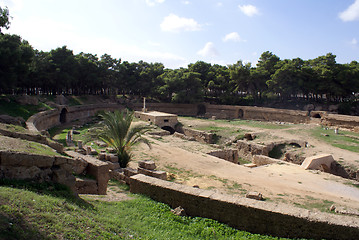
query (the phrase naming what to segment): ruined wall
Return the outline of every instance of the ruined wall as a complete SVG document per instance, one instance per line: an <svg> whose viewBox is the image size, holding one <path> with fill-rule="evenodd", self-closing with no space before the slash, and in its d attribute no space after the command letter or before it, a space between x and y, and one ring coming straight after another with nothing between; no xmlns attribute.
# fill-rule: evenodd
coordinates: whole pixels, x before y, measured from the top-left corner
<svg viewBox="0 0 359 240"><path fill-rule="evenodd" d="M161 103L146 103L147 111L158 111L175 114L182 116L203 116L209 118L213 116L219 119L237 119L286 122L295 123L309 123L311 120L311 116L314 118L320 117L319 119L323 125L344 127L351 129L359 129L359 117L333 114L324 114L324 113L312 115L307 111L303 111L279 109L245 106L214 105L208 104L183 104ZM69 107L64 106L53 110L43 112L33 115L26 123L28 128L32 131L40 131L45 130L60 124L60 113L65 108L67 109L66 118L66 122L78 119L86 118L95 115L98 111L105 110L113 111L113 110L126 108L124 105L114 104L96 104L92 105L88 105ZM134 110L142 110L142 103L135 103L128 106Z"/></svg>
<svg viewBox="0 0 359 240"><path fill-rule="evenodd" d="M239 162L239 158L238 149L224 149L222 150L212 151L206 154L220 158L233 163L238 164Z"/></svg>
<svg viewBox="0 0 359 240"><path fill-rule="evenodd" d="M187 128L182 128L181 131L184 135L188 137L193 138L197 141L203 143L213 144L215 142L214 138L214 134L212 133L208 133L203 131Z"/></svg>
<svg viewBox="0 0 359 240"><path fill-rule="evenodd" d="M198 104L182 104L162 103L146 103L146 107L148 111L160 111L162 112L175 114L185 116L197 116L198 110ZM143 105L139 104L134 105L134 106L136 110L141 110Z"/></svg>
<svg viewBox="0 0 359 240"><path fill-rule="evenodd" d="M63 184L67 186L75 193L75 178L72 174L73 166L77 165L76 164L74 159L69 158L61 156L47 156L34 154L14 152L4 151L0 151L0 178L13 179L30 180L39 181L37 182L49 181L58 183Z"/></svg>
<svg viewBox="0 0 359 240"><path fill-rule="evenodd" d="M260 107L242 106L223 105L201 104L182 104L160 103L146 103L147 110L153 110L166 112L186 116L203 116L209 118L215 116L220 119L246 119L251 120L274 121L280 121L298 123L304 123L310 121L309 112L307 111L301 111L281 109L264 108ZM140 105L138 103L135 108L140 109Z"/></svg>
<svg viewBox="0 0 359 240"><path fill-rule="evenodd" d="M351 116L335 114L327 114L329 115L324 115L322 118L322 124L328 126L334 126L346 128L350 129L354 129L354 128L358 129L359 127L359 116Z"/></svg>
<svg viewBox="0 0 359 240"><path fill-rule="evenodd" d="M113 104L95 104L93 105L86 105L69 107L65 106L61 106L57 109L54 109L38 113L30 117L26 123L28 129L33 132L37 132L48 129L61 124L60 119L61 112L66 108L65 114L65 118L66 122L70 122L74 120L87 118L93 116L100 111L111 111L123 109L124 107L123 105Z"/></svg>
<svg viewBox="0 0 359 240"><path fill-rule="evenodd" d="M253 233L266 234L283 237L301 238L328 239L357 239L359 232L359 225L357 218L335 215L327 213L316 212L284 205L242 198L219 194L212 191L194 188L138 174L130 178L130 191L134 193L143 194L148 196L155 200L168 204L173 208L180 206L184 208L187 214L191 216L199 216L214 219L239 229L248 231Z"/></svg>

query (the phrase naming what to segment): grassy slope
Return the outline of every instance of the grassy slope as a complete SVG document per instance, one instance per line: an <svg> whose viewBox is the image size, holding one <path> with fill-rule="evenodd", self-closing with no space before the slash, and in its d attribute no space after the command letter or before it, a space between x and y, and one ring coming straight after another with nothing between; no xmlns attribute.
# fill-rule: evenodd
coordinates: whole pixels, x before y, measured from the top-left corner
<svg viewBox="0 0 359 240"><path fill-rule="evenodd" d="M0 99L0 114L4 114L9 115L15 117L22 117L25 121L31 116L40 111L38 110L42 108L48 109L52 109L49 106L43 103L39 103L38 105L21 105L12 100L8 102L2 99Z"/></svg>
<svg viewBox="0 0 359 240"><path fill-rule="evenodd" d="M70 193L60 186L45 184L37 185L20 182L8 182L0 181L0 239L129 239L277 239L272 237L252 234L234 229L213 220L202 218L180 217L171 213L169 206L138 195L131 195L135 199L118 202L108 202L96 200L83 200L72 197ZM112 181L112 184L124 190L125 186Z"/></svg>

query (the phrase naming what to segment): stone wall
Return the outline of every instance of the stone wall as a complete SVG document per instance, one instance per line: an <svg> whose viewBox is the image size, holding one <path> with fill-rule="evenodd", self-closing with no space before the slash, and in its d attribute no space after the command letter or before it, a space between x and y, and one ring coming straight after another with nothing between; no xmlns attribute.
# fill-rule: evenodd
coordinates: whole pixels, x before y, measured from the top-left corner
<svg viewBox="0 0 359 240"><path fill-rule="evenodd" d="M333 126L346 128L350 129L354 129L354 128L358 129L359 127L359 116L351 116L335 114L327 114L322 117L322 124L328 126Z"/></svg>
<svg viewBox="0 0 359 240"><path fill-rule="evenodd" d="M79 174L83 174L81 173L84 172L88 175L92 176L96 179L89 179L88 181L84 180L76 179L76 190L78 193L89 194L95 194L106 195L108 182L110 178L109 171L110 167L108 163L102 161L90 156L81 154L73 151L66 151L66 154L76 159L81 159L87 163L85 167Z"/></svg>
<svg viewBox="0 0 359 240"><path fill-rule="evenodd" d="M161 103L146 103L147 111L158 111L175 114L182 116L204 116L210 118L214 116L219 119L237 119L286 122L295 123L307 123L314 119L320 120L323 125L344 127L350 129L359 128L359 117L333 114L325 114L325 112L320 112L320 114L312 114L308 111L303 111L280 109L245 106L216 105L208 104L183 104ZM60 106L59 108L39 113L29 118L27 122L27 128L33 131L40 131L45 130L60 124L60 114L65 108L66 122L78 119L86 118L95 115L98 111L105 110L111 111L125 108L125 105L115 104L95 104L93 105L86 105L70 107L64 106ZM141 110L143 104L139 103L128 105L134 110Z"/></svg>
<svg viewBox="0 0 359 240"><path fill-rule="evenodd" d="M203 143L213 144L215 142L214 138L214 134L213 133L209 133L202 131L183 127L181 131L184 135L188 137L193 138L197 141Z"/></svg>
<svg viewBox="0 0 359 240"><path fill-rule="evenodd" d="M49 181L58 183L63 184L67 186L75 193L75 177L71 174L77 164L76 161L78 160L60 156L48 156L26 153L13 152L5 151L0 151L0 178L12 179L31 180L39 182Z"/></svg>
<svg viewBox="0 0 359 240"><path fill-rule="evenodd" d="M239 160L238 149L224 149L222 150L212 151L206 154L220 158L233 163L238 164Z"/></svg>
<svg viewBox="0 0 359 240"><path fill-rule="evenodd" d="M130 177L130 191L134 193L147 195L153 199L170 205L173 209L179 206L183 207L186 213L191 216L199 216L214 219L239 229L248 231L253 233L266 234L283 237L299 238L330 239L357 239L359 232L359 223L356 218L345 216L341 216L327 213L315 212L282 204L273 203L219 194L212 191L195 188L153 178L140 174Z"/></svg>
<svg viewBox="0 0 359 240"><path fill-rule="evenodd" d="M51 128L65 122L70 122L79 119L83 119L94 116L97 112L102 111L111 111L124 109L124 105L115 104L111 104L101 104L85 105L69 107L67 106L61 106L57 109L54 109L38 113L32 116L27 120L26 124L28 129L33 132L37 132ZM61 120L61 113L63 113L63 117Z"/></svg>

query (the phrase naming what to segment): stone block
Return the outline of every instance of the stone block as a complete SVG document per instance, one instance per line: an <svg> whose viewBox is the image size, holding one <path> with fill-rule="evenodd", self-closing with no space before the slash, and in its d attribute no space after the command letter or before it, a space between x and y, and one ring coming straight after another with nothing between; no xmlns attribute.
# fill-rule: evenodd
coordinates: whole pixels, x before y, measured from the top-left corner
<svg viewBox="0 0 359 240"><path fill-rule="evenodd" d="M258 192L249 192L246 194L246 198L248 198L256 200L264 200L262 194Z"/></svg>
<svg viewBox="0 0 359 240"><path fill-rule="evenodd" d="M106 160L106 153L102 153L102 152L98 154L98 159L104 161Z"/></svg>
<svg viewBox="0 0 359 240"><path fill-rule="evenodd" d="M112 179L120 181L125 181L125 177L124 173L122 169L116 169L118 170L114 170L110 171L110 179Z"/></svg>
<svg viewBox="0 0 359 240"><path fill-rule="evenodd" d="M106 161L111 161L109 162L117 163L118 161L118 156L117 156L113 154L107 154L106 157Z"/></svg>
<svg viewBox="0 0 359 240"><path fill-rule="evenodd" d="M127 168L125 168L124 171L124 175L128 177L130 177L134 175L138 174L138 173L137 169Z"/></svg>
<svg viewBox="0 0 359 240"><path fill-rule="evenodd" d="M257 165L253 163L250 163L242 165L249 168L251 168L257 167Z"/></svg>
<svg viewBox="0 0 359 240"><path fill-rule="evenodd" d="M86 173L96 178L97 183L98 187L98 194L102 195L106 194L108 181L109 179L109 167L107 163L99 160L93 157L85 155L82 155L72 151L67 151L66 153L71 156L74 157L78 157L87 162L88 164L86 168Z"/></svg>
<svg viewBox="0 0 359 240"><path fill-rule="evenodd" d="M120 168L120 166L118 162L116 163L112 163L114 162L107 161L108 165L109 165L109 169L111 170L115 170Z"/></svg>
<svg viewBox="0 0 359 240"><path fill-rule="evenodd" d="M53 167L52 170L53 174L52 179L53 181L67 186L70 188L73 193L76 193L75 181L75 177L70 173L64 169L57 166Z"/></svg>
<svg viewBox="0 0 359 240"><path fill-rule="evenodd" d="M79 194L98 194L98 190L97 183L95 180L89 179L84 179L76 178L76 184L75 182L76 192Z"/></svg>
<svg viewBox="0 0 359 240"><path fill-rule="evenodd" d="M48 156L21 153L13 152L1 152L1 164L4 166L22 166L27 167L36 166L40 168L48 168L52 167L54 161L54 157Z"/></svg>
<svg viewBox="0 0 359 240"><path fill-rule="evenodd" d="M167 180L167 173L165 171L149 170L142 168L139 167L138 169L138 173L141 174L142 174L156 178L163 180Z"/></svg>
<svg viewBox="0 0 359 240"><path fill-rule="evenodd" d="M278 162L278 160L262 155L254 155L252 158L252 163L256 165L256 166L260 166L274 163Z"/></svg>
<svg viewBox="0 0 359 240"><path fill-rule="evenodd" d="M331 167L331 165L334 161L333 156L329 154L322 154L320 155L319 155L308 157L304 160L301 166L301 168L308 169L320 170L322 164L323 165L324 163L329 170Z"/></svg>
<svg viewBox="0 0 359 240"><path fill-rule="evenodd" d="M155 170L156 168L155 162L153 161L139 161L138 164L139 167L142 168L149 170Z"/></svg>

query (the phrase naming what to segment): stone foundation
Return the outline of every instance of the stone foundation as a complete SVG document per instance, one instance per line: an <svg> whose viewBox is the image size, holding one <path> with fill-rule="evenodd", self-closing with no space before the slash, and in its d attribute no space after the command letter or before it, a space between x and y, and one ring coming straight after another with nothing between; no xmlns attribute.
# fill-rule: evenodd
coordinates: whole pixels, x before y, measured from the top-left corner
<svg viewBox="0 0 359 240"><path fill-rule="evenodd" d="M130 190L132 193L143 194L148 196L155 200L168 204L173 208L181 206L188 215L204 217L214 219L239 229L248 231L253 233L266 234L283 237L299 238L330 239L357 239L359 232L359 223L356 218L345 216L340 216L326 213L316 212L284 205L242 198L237 198L232 196L219 194L212 191L194 188L138 174L130 178Z"/></svg>
<svg viewBox="0 0 359 240"><path fill-rule="evenodd" d="M45 181L58 183L63 184L67 186L76 194L75 183L75 178L72 174L76 161L76 160L60 156L47 156L34 154L14 152L4 151L0 151L0 178L13 179L29 180L39 182L43 182Z"/></svg>

